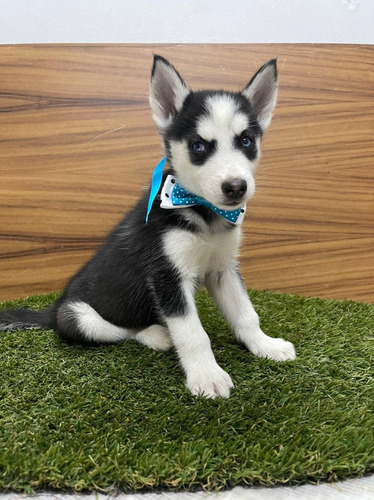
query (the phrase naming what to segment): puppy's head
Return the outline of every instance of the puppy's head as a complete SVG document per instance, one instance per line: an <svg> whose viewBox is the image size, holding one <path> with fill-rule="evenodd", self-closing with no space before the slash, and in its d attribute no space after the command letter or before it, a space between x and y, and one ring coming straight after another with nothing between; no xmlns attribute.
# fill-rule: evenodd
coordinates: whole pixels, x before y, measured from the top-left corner
<svg viewBox="0 0 374 500"><path fill-rule="evenodd" d="M241 92L211 91L202 91L194 92L189 89L176 69L165 59L156 55L153 63L150 91L150 101L154 121L163 139L171 166L180 184L190 191L225 210L237 208L245 203L253 196L255 188L254 175L260 156L260 140L270 123L277 96L277 79L276 60L271 60L260 68Z"/></svg>

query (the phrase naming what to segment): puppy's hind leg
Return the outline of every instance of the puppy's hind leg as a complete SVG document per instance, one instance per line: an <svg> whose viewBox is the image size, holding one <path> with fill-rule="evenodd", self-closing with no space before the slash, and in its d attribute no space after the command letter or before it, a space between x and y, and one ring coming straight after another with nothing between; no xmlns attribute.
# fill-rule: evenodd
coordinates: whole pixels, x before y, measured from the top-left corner
<svg viewBox="0 0 374 500"><path fill-rule="evenodd" d="M148 347L157 351L168 351L172 346L171 338L166 327L156 324L142 330L138 329L129 329L117 326L107 321L103 318L88 304L82 301L68 302L61 305L57 314L57 331L61 337L68 341L92 345L117 343L126 340L134 340Z"/></svg>
<svg viewBox="0 0 374 500"><path fill-rule="evenodd" d="M70 342L92 345L111 344L134 338L136 332L131 329L126 329L115 325L107 321L88 304L82 301L62 302L57 312L57 322L56 329L60 337Z"/></svg>
<svg viewBox="0 0 374 500"><path fill-rule="evenodd" d="M134 339L138 342L148 347L157 351L167 351L171 349L173 345L169 332L167 328L161 325L155 324L142 330L135 334Z"/></svg>

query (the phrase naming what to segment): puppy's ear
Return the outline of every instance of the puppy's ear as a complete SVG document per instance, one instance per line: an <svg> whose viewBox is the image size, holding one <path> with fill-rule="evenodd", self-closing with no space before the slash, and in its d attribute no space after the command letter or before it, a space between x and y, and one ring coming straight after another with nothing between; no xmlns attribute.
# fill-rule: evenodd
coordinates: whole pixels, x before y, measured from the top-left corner
<svg viewBox="0 0 374 500"><path fill-rule="evenodd" d="M154 55L154 60L151 79L150 90L150 103L153 113L153 119L160 132L163 133L171 122L173 118L181 109L184 101L186 97L190 92L182 78L175 68L165 59L159 55Z"/></svg>
<svg viewBox="0 0 374 500"><path fill-rule="evenodd" d="M242 94L249 100L257 115L260 126L264 132L270 124L273 110L276 104L277 98L277 73L276 60L272 59L265 64L258 70L244 89L242 90Z"/></svg>

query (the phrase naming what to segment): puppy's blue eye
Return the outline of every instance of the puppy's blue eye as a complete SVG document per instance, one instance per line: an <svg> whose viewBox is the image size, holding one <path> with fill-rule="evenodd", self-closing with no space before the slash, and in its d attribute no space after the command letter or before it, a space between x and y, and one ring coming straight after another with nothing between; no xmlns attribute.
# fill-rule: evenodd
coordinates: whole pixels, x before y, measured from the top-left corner
<svg viewBox="0 0 374 500"><path fill-rule="evenodd" d="M206 147L205 146L202 142L198 141L191 144L191 148L194 152L201 153L205 152L206 151Z"/></svg>
<svg viewBox="0 0 374 500"><path fill-rule="evenodd" d="M249 148L253 146L254 142L251 138L247 136L243 136L242 138L241 136L241 143L244 148Z"/></svg>

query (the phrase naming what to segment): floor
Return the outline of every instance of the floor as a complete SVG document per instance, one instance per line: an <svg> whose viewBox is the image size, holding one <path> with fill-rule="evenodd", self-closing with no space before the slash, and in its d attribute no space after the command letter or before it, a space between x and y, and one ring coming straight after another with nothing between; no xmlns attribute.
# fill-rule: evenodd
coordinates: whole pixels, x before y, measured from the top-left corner
<svg viewBox="0 0 374 500"><path fill-rule="evenodd" d="M44 500L108 500L112 499L137 500L374 500L374 476L369 476L364 478L349 480L342 482L330 484L322 484L317 486L311 485L305 485L293 488L291 487L283 487L271 489L267 488L254 488L246 489L241 487L237 487L232 490L216 493L218 494L201 492L193 493L152 493L111 496L99 494L81 495L74 495L47 493L40 494L29 497L20 495L14 493L4 494L0 494L0 500L19 500L23 499Z"/></svg>

